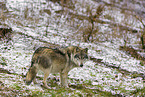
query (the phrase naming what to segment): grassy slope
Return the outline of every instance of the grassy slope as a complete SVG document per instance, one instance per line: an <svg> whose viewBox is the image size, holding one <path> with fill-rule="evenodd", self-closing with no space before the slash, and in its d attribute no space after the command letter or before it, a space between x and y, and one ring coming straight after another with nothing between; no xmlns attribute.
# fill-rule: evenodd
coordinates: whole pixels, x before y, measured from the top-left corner
<svg viewBox="0 0 145 97"><path fill-rule="evenodd" d="M17 95L22 96L26 95L29 96L65 96L85 96L89 97L96 96L100 97L101 96L107 97L108 96L119 96L123 95L130 96L143 96L145 92L143 80L143 76L140 75L140 71L144 71L144 66L139 65L140 61L133 58L129 55L119 50L118 44L121 45L122 37L117 37L119 41L119 43L113 43L109 42L99 43L98 39L91 43L84 42L84 40L80 40L82 36L82 30L90 24L88 18L81 16L87 16L88 14L86 10L88 6L88 8L92 8L95 10L98 5L92 1L88 3L87 0L83 0L85 1L75 2L77 4L73 10L72 7L69 7L72 13L74 11L75 15L69 15L66 9L61 17L59 10L62 7L58 4L53 2L49 2L42 1L41 3L36 1L35 3L36 8L38 8L40 4L44 5L39 8L41 9L36 9L30 2L31 7L29 8L15 6L15 2L8 2L8 7L12 10L14 15L5 22L13 28L14 32L13 37L11 42L7 43L1 42L1 46L0 57L3 64L5 65L0 67L13 73L11 74L5 74L8 73L1 70L0 77L0 95L5 96L13 96ZM59 88L59 75L54 76L52 74L48 80L48 84L53 88L48 90L44 88L39 85L35 85L31 84L30 86L25 85L24 80L26 78L21 75L25 75L30 65L31 57L34 51L33 48L38 46L43 45L53 47L73 45L78 45L89 48L89 55L95 57L95 58L85 64L87 65L82 69L75 69L70 72L69 77L69 89ZM109 29L109 25L96 23L95 25L99 25L102 29L94 34L98 35L100 40L103 41L105 36L101 37L103 35L108 35L105 40L115 40L110 36L113 31ZM110 17L106 19L110 20L113 19L110 14L113 11L106 8L104 15ZM43 33L46 32L45 26L48 24L46 20L49 16L50 20L48 27L48 33ZM40 84L43 77L41 72L40 72L37 79ZM50 9L52 15L44 13ZM119 10L114 10L114 18L116 16L115 12ZM18 3L18 5L22 6L23 3ZM136 74L131 70L135 70ZM34 17L30 17L33 15L34 13ZM101 19L104 19L102 15ZM135 35L129 35L133 37ZM27 17L22 17L25 15ZM30 13L30 16L27 14ZM78 28L80 31L79 33Z"/></svg>

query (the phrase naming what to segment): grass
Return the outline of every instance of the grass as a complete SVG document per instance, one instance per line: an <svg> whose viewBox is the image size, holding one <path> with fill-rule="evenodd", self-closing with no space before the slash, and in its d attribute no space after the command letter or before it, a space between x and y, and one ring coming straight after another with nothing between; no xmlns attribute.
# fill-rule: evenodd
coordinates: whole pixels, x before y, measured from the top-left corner
<svg viewBox="0 0 145 97"><path fill-rule="evenodd" d="M0 73L0 92L1 90L0 95L3 96L16 96L14 95L33 97L47 96L56 97L65 97L72 96L83 97L83 96L87 97L91 97L93 96L98 97L102 96L105 97L122 96L121 93L128 96L144 96L145 90L145 88L140 86L139 87L134 85L137 81L133 81L137 79L138 77L142 77L142 75L137 73L132 73L127 70L120 68L122 67L117 67L116 64L112 63L112 65L101 62L104 59L97 59L99 60L94 59L94 61L97 65L96 64L93 68L95 68L96 72L95 74L90 71L90 75L95 81L89 79L87 80L80 80L73 78L69 78L69 84L70 88L68 89L62 88L57 84L61 82L55 78L49 78L48 81L48 85L52 87L51 89L39 89L42 86L37 86L32 84L29 86L25 85L23 78L26 78L20 75L8 74L10 75L4 74L7 72ZM93 45L99 46L97 45L100 45L95 43L98 43L101 39L101 35L102 37L103 42L105 37L107 41L108 40L112 39L111 37L115 38L118 36L119 39L121 39L120 35L123 35L117 33L122 33L122 31L117 31L118 26L112 25L115 28L110 31L108 31L109 26L106 26L107 23L102 21L102 23L98 22L95 23L98 25L94 25L95 19L99 17L102 13L104 9L100 6L96 11L96 15L94 15L90 13L89 17L83 16L79 14L77 14L77 10L73 9L74 13L72 15L68 16L73 23L74 25L73 29L75 29L75 31L71 31L70 35L73 33L73 38L68 35L68 38L66 38L66 43L69 38L71 39L69 40L76 40L80 41L82 37L86 42L90 42L94 43ZM20 16L16 15L17 18L14 18L14 16L9 20L11 24L15 25L14 27L18 27L18 25L21 29L22 30L17 30L14 28L14 30L19 31L21 32L17 32L20 36L24 36L23 40L27 40L24 42L19 40L21 39L19 38L15 39L15 41L20 41L22 43L15 42L13 43L24 44L31 44L28 42L32 40L31 45L36 44L39 44L37 43L32 41L36 40L37 40L42 43L47 43L49 47L51 45L56 48L56 45L52 45L51 41L44 40L39 37L35 37L31 34L24 34L27 29L28 28L36 31L30 31L32 34L36 33L40 35L46 30L43 28L46 23L44 22L41 25L41 21L45 21L46 20L41 18L46 18L44 14L43 13L37 16L31 18L30 15L34 14L34 11L35 7L38 8L36 5L34 8L31 5L32 9L26 8L22 14ZM29 61L31 53L30 54L25 52L27 50L23 50L25 51L21 53L16 51L17 53L13 55L9 54L6 56L11 56L9 59L5 57L3 60L3 65L13 66L17 68L15 71L19 70L20 68L25 72L26 72ZM116 15L112 16L111 15L106 13L104 16L104 19L110 20L115 22L116 18ZM105 31L100 31L100 24L104 25L108 29ZM56 22L58 21L54 21L53 13L49 15L52 16L49 18L50 22L51 23ZM51 31L47 34L52 37L59 36L58 32L57 34L53 34L51 36ZM59 30L57 27L53 27L49 29L59 32ZM98 64L101 64L104 68L100 71L99 72L99 68ZM17 58L21 58L22 55L27 57L24 57L29 59L20 59L20 61L19 62ZM78 31L76 31L75 26L79 28L80 28L79 25L83 28ZM114 60L119 62L122 60L118 60L118 56L114 58ZM92 63L89 65L87 69L92 69ZM108 70L104 71L102 70L107 68L110 69L111 73L107 71ZM60 25L64 25L63 21L61 24L61 18L58 24ZM137 90L127 90L126 87L128 87ZM103 50L99 51L95 51L100 54L104 52ZM32 49L32 46L30 47L27 45L25 46L29 48L27 49ZM97 83L97 85L92 85L93 81ZM87 24L91 24L90 20L91 22L92 20L92 26L88 26ZM16 50L11 48L11 53ZM143 66L143 60L139 65ZM138 81L139 83L143 85L142 81ZM100 79L96 77L99 74ZM83 23L84 27L79 24ZM21 49L25 49L25 47L21 47ZM13 11L18 11L18 8ZM39 77L40 80L42 80L42 77ZM108 81L112 81L112 79L115 83ZM113 84L118 83L117 86ZM53 25L49 25L50 28ZM66 36L62 36L63 39ZM113 90L116 93L112 93ZM86 14L85 11L82 13ZM51 12L51 8L48 8L50 10ZM55 43L61 45L63 44ZM3 52L0 56L1 57L2 56ZM7 62L9 64L4 64ZM116 73L113 72L116 70ZM44 5L46 8L47 10L47 7ZM91 9L91 5L87 5L90 6ZM71 30L69 28L69 27L67 29ZM13 48L17 48L17 44L16 47ZM93 50L95 49L91 49L89 50ZM16 56L16 58L14 57L12 56ZM118 74L122 74L121 76ZM11 94L9 93L7 92L11 92ZM57 16L56 13L55 16ZM47 18L49 17L48 15ZM126 81L129 80L128 82Z"/></svg>
<svg viewBox="0 0 145 97"><path fill-rule="evenodd" d="M16 95L23 96L38 97L43 96L60 97L66 97L70 96L83 97L83 96L90 97L97 95L98 96L103 96L107 97L112 96L110 97L114 96L111 92L103 91L102 91L98 89L94 88L95 87L90 84L93 82L89 81L84 81L83 83L78 80L72 79L68 79L71 80L75 81L75 84L71 85L71 82L69 85L70 88L64 88L60 87L57 83L56 85L56 79L54 78L50 80L48 84L50 84L52 88L50 89L46 89L38 90L37 88L33 89L29 89L25 84L24 86L24 83L22 79L17 79L19 76L19 78L23 78L22 77L21 75L17 75L16 78L17 80L13 80L14 78L13 74L8 75L6 74L0 74L1 75L0 78L1 79L0 83L1 85L0 90L3 91L8 91L6 92L0 93L1 97L2 95L6 95L9 96L11 94L8 94L6 93L12 91L12 94L11 95L14 96ZM8 83L3 83L5 79L10 79ZM99 85L95 86L96 87L100 87L100 89L103 88ZM33 87L32 85L29 87ZM12 84L9 84L10 83ZM80 84L81 83L83 84Z"/></svg>
<svg viewBox="0 0 145 97"><path fill-rule="evenodd" d="M120 70L116 68L111 68L116 70L115 71L116 76L112 75L114 73L109 74L108 71L101 71L95 72L101 74L102 79L100 81L99 79L95 81L91 80L81 80L73 78L69 78L69 89L63 88L62 89L59 85L60 82L57 77L53 77L55 76L58 76L58 74L52 75L54 76L50 78L48 78L48 85L53 88L49 89L43 89L43 86L42 89L37 89L38 87L40 88L42 87L31 84L28 88L27 84L26 86L23 79L25 78L25 77L21 75L12 74L0 73L0 80L3 85L1 88L2 91L8 91L6 92L13 91L12 95L14 96L15 95L24 96L22 95L33 97L47 96L56 97L66 97L70 96L83 97L90 97L94 96L98 97L103 96L107 97L124 96L121 94L128 95L133 95L137 96L140 95L144 95L145 88L140 88L136 86L132 87L131 85L124 84L123 80L129 77L132 77L129 79L135 79L138 77L140 77L140 74L134 73L133 74L129 73L124 73L121 77L123 78L118 79L118 74L123 72L124 71L120 72ZM135 90L126 90L125 87L136 88L138 88ZM129 82L126 83L130 84L136 84L136 81L132 80ZM118 82L118 85L113 85L112 82L108 82L111 80L115 81L115 83L114 84ZM37 80L41 80L38 82L42 81L43 78L41 77L37 77ZM90 73L91 78L92 77L96 77L96 75L92 73ZM96 65L95 64L95 68L100 69L98 68L103 66ZM99 84L98 85L94 85L91 83L95 82ZM9 97L9 94L0 94L1 95L8 95ZM111 92L115 90L115 94ZM104 81L104 83L101 83L101 81ZM105 90L104 90L105 88L108 89L109 90ZM11 81L9 82L7 84L7 81ZM100 62L99 59L98 61ZM117 92L118 90L118 94ZM31 87L33 88L30 88Z"/></svg>

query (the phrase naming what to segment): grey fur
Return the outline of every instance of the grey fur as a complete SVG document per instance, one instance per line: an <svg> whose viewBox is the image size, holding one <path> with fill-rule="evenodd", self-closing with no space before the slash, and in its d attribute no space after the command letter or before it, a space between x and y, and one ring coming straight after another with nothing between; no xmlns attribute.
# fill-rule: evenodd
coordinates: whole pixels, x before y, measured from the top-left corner
<svg viewBox="0 0 145 97"><path fill-rule="evenodd" d="M30 67L28 72L26 76L26 84L28 84L29 85L32 81L32 79L34 83L36 83L35 80L36 75L39 70L43 71L44 73L44 78L43 83L44 87L49 88L49 87L46 82L47 78L50 73L60 73L61 86L68 87L67 79L68 75L68 73L72 68L77 67L81 67L85 64L83 64L88 58L87 51L88 51L87 47L86 49L79 48L81 47L73 46L72 46L65 48L53 49L45 47L41 47L36 50L33 55L31 63L31 67Z"/></svg>

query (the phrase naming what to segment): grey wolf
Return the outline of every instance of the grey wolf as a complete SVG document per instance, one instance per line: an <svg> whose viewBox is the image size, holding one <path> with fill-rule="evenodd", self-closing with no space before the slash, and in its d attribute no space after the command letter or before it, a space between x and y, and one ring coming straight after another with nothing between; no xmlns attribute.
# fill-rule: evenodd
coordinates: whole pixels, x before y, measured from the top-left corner
<svg viewBox="0 0 145 97"><path fill-rule="evenodd" d="M32 57L31 64L31 65L26 75L26 83L27 85L31 84L32 80L35 84L36 82L36 75L39 70L43 71L44 73L43 85L45 88L49 88L49 87L46 82L47 78L50 73L60 73L60 79L62 88L63 87L68 87L67 79L68 77L68 72L75 67L83 67L85 61L87 61L88 57L88 50L87 48L83 49L79 47L75 46L68 46L70 47L54 49L46 47L41 47L37 49L34 53Z"/></svg>

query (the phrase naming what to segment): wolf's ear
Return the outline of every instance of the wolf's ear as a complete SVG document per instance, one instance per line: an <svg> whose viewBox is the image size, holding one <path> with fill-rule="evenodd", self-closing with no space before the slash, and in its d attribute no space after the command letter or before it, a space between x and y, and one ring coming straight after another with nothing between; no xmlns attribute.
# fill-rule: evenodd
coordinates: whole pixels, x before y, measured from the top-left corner
<svg viewBox="0 0 145 97"><path fill-rule="evenodd" d="M86 48L84 49L82 50L87 53L88 52L88 48Z"/></svg>
<svg viewBox="0 0 145 97"><path fill-rule="evenodd" d="M67 50L67 54L69 58L71 57L71 53L70 50Z"/></svg>

